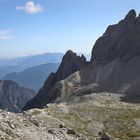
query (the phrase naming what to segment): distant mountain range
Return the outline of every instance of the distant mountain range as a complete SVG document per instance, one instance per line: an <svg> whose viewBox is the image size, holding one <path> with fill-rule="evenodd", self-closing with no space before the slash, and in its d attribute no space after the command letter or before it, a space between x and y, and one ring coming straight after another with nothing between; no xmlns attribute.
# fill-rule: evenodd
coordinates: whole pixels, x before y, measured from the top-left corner
<svg viewBox="0 0 140 140"><path fill-rule="evenodd" d="M46 53L44 54L36 55L23 57L10 59L0 59L0 77L1 79L9 73L16 72L20 72L28 68L34 67L35 66L44 64L49 63L60 63L62 59L63 55L63 53Z"/></svg>
<svg viewBox="0 0 140 140"><path fill-rule="evenodd" d="M29 68L40 65L50 63L61 63L62 59L62 57L65 55L62 53L46 53L44 54L34 55L22 57L20 57L9 59L0 59L0 79L1 79L8 74L14 72L20 72L28 68ZM90 61L90 54L84 54L88 61L89 59ZM79 55L82 55L82 53L79 53Z"/></svg>
<svg viewBox="0 0 140 140"><path fill-rule="evenodd" d="M57 63L61 62L62 58L64 54L62 53L45 53L43 54L33 55L21 57L19 57L8 59L0 59L0 67L14 66L21 65L26 68L28 67L32 67L37 65L49 63Z"/></svg>
<svg viewBox="0 0 140 140"><path fill-rule="evenodd" d="M34 97L36 93L32 90L24 87L19 86L18 84L12 81L7 80L5 81L0 80L0 108L11 112L20 112L25 104L26 104L27 101Z"/></svg>
<svg viewBox="0 0 140 140"><path fill-rule="evenodd" d="M56 72L56 71L58 68L59 64L57 63L47 63L49 64L44 64L32 67L33 68L29 68L21 72L15 72L7 74L3 79L6 80L12 80L16 82L22 86L32 89L36 91L38 91L43 85L43 84L48 76L51 72Z"/></svg>

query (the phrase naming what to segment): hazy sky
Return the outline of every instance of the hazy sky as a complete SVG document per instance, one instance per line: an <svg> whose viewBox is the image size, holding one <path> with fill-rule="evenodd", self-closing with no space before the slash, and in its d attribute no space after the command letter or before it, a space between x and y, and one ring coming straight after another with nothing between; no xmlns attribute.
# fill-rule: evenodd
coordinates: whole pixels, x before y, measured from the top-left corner
<svg viewBox="0 0 140 140"><path fill-rule="evenodd" d="M20 56L32 54L36 54L48 52L64 52L69 49L71 49L77 52L90 53L93 45L97 38L103 34L109 24L113 24L117 22L125 16L130 9L135 9L139 14L140 10L140 0L0 0L0 58Z"/></svg>

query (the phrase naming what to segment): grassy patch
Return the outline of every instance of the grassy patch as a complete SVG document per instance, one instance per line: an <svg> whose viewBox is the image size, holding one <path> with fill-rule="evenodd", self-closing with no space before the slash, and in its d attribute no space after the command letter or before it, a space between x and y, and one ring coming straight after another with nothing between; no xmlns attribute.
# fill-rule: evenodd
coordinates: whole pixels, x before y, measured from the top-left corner
<svg viewBox="0 0 140 140"><path fill-rule="evenodd" d="M39 115L40 113L40 111L36 110L35 110L30 114L34 116L36 115Z"/></svg>
<svg viewBox="0 0 140 140"><path fill-rule="evenodd" d="M140 137L140 131L131 131L127 133L127 136L131 138Z"/></svg>

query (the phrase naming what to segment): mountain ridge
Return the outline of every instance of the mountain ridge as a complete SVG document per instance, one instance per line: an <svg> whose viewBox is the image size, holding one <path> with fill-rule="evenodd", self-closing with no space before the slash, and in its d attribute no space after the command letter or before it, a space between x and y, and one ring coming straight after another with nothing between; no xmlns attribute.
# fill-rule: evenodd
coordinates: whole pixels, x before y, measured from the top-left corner
<svg viewBox="0 0 140 140"><path fill-rule="evenodd" d="M2 78L8 74L12 72L20 72L28 68L29 68L39 65L49 63L60 63L64 54L62 53L44 53L46 54L36 55L20 58L16 58L16 61L15 59L11 60L13 59L7 60L10 61L5 64L1 65L1 64L3 61L3 59L1 63L0 61L0 78ZM21 60L22 59L24 60Z"/></svg>
<svg viewBox="0 0 140 140"><path fill-rule="evenodd" d="M93 47L92 51L91 62L93 61L97 63L101 63L106 64L110 62L116 58L119 58L123 60L123 61L128 60L140 54L140 49L139 45L140 45L139 37L138 37L140 34L140 19L139 15L137 18L136 13L136 12L133 8L132 10L130 10L123 20L121 20L118 24L112 25L109 26L103 35L103 36L98 39Z"/></svg>
<svg viewBox="0 0 140 140"><path fill-rule="evenodd" d="M83 57L79 60L84 62L84 66L77 69L72 68L69 59L65 59L69 51L65 55L61 64L56 74L51 74L38 94L32 100L28 102L24 108L25 110L32 108L37 107L41 108L47 104L53 102L58 102L56 101L62 102L70 96L78 96L86 93L89 94L96 92L103 92L120 93L125 96L121 100L131 101L127 99L130 99L140 97L140 96L136 91L140 91L137 81L139 81L139 77L136 75L140 75L140 67L138 66L140 58L140 43L139 39L140 31L140 18L136 16L135 10L130 10L123 20L122 20L117 24L109 26L103 35L103 36L98 39L95 44L92 51L92 56L90 62L87 62ZM71 73L67 73L67 69L71 69ZM73 65L76 63L75 58L72 64ZM59 78L56 78L57 73ZM62 75L66 73L65 77ZM59 73L60 70L63 73ZM72 57L74 58L73 54ZM132 92L135 91L135 93Z"/></svg>
<svg viewBox="0 0 140 140"><path fill-rule="evenodd" d="M34 97L36 94L33 90L23 87L21 87L16 83L14 81L8 80L0 80L0 108L11 112L21 112L22 108L23 108L27 101Z"/></svg>
<svg viewBox="0 0 140 140"><path fill-rule="evenodd" d="M44 64L36 66L29 68L26 69L20 72L15 72L7 74L6 76L1 79L6 80L11 80L16 82L20 85L34 90L37 91L42 87L44 82L51 72L55 72L57 69L59 65L60 64L54 63L46 63L48 64Z"/></svg>
<svg viewBox="0 0 140 140"><path fill-rule="evenodd" d="M68 50L65 55L64 55L61 63L56 73L51 73L47 80L46 81L44 85L40 90L37 96L31 100L35 100L34 103L34 105L35 103L37 107L41 101L42 99L42 105L43 103L45 106L46 102L45 105L44 103L43 100L46 99L46 101L51 102L57 97L57 91L49 94L49 91L51 91L51 87L55 86L55 84L61 80L62 80L71 74L75 72L80 69L86 65L86 59L83 55L81 56L76 56L78 55L70 50ZM31 101L28 101L30 102L26 104L30 104ZM45 93L48 92L48 94Z"/></svg>

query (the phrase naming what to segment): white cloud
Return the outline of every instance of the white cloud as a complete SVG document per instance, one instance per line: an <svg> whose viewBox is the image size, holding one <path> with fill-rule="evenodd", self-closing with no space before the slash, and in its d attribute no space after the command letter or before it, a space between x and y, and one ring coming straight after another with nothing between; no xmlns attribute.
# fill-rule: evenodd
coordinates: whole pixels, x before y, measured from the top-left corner
<svg viewBox="0 0 140 140"><path fill-rule="evenodd" d="M24 6L16 6L16 10L22 10L29 14L34 14L38 13L43 12L43 8L38 4L36 4L32 1L27 2Z"/></svg>
<svg viewBox="0 0 140 140"><path fill-rule="evenodd" d="M13 36L9 34L14 31L10 30L0 30L0 40L9 40L13 39Z"/></svg>

